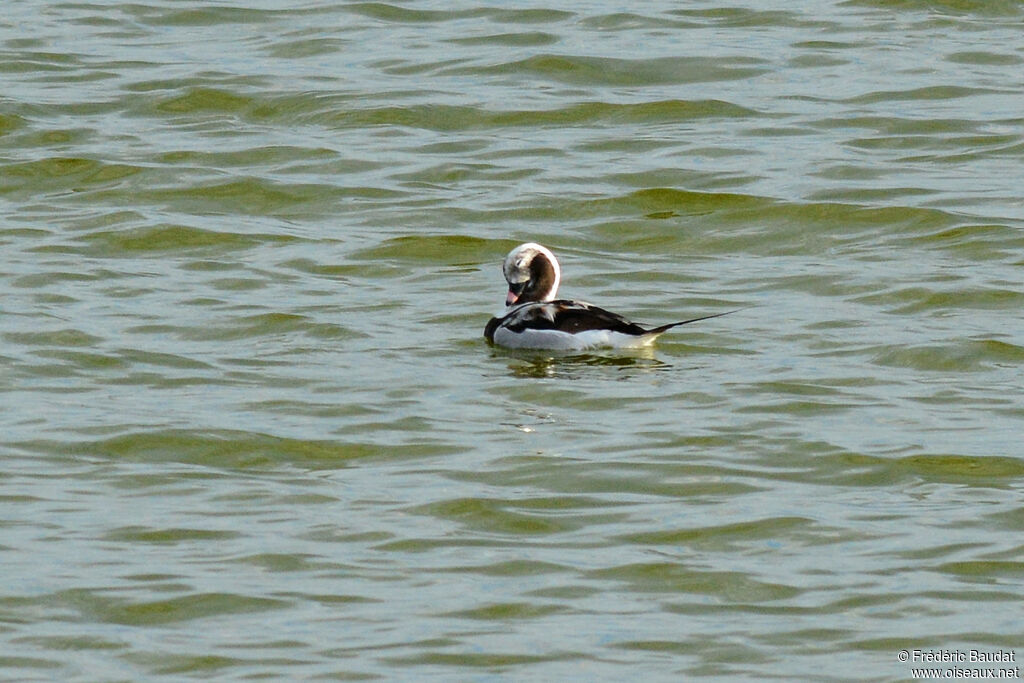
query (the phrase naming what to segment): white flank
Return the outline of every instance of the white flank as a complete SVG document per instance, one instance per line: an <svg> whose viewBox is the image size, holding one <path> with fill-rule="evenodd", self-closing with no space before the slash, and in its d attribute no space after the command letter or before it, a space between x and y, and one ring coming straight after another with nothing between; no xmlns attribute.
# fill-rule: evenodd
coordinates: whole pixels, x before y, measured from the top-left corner
<svg viewBox="0 0 1024 683"><path fill-rule="evenodd" d="M556 330L540 330L528 329L521 332L514 332L500 326L494 333L494 343L510 348L546 350L583 350L601 348L636 348L650 345L658 335L645 335L637 336L606 330L589 330L574 334Z"/></svg>

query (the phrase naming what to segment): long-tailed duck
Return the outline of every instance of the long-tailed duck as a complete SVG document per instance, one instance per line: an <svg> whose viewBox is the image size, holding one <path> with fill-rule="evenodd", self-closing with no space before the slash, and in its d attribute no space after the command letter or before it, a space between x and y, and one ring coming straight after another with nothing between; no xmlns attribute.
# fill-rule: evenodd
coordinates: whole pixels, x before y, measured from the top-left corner
<svg viewBox="0 0 1024 683"><path fill-rule="evenodd" d="M583 350L600 347L624 348L648 346L663 333L676 326L721 316L728 313L718 313L650 328L645 328L616 314L584 302L555 298L560 281L560 269L556 258L547 248L535 243L525 243L512 250L504 260L503 271L509 287L506 299L507 311L502 315L491 319L485 327L484 336L489 342L512 348L564 350Z"/></svg>

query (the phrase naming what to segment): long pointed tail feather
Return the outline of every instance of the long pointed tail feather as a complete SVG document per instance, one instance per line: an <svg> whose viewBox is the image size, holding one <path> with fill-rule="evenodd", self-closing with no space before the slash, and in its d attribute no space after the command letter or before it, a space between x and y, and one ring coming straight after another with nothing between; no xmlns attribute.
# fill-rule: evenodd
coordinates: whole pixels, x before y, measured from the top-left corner
<svg viewBox="0 0 1024 683"><path fill-rule="evenodd" d="M675 327L704 320L720 317L734 313L745 309L741 308L725 312L698 317L682 321L671 323L653 328L646 332L645 337L649 335L651 339Z"/></svg>

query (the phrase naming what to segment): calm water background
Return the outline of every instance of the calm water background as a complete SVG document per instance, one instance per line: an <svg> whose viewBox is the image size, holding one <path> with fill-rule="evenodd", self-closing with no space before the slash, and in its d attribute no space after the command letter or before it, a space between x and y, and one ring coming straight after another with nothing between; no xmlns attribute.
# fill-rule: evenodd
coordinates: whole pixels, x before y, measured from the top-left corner
<svg viewBox="0 0 1024 683"><path fill-rule="evenodd" d="M1024 396L1024 4L1009 0L869 0L806 2L581 3L46 1L9 1L0 18L0 453L0 664L5 679L106 680L205 678L488 680L747 678L909 679L900 648L1015 650L1024 636ZM652 354L549 357L489 349L480 333L504 297L500 258L526 239L550 245L564 264L563 291L650 323L750 307L667 335Z"/></svg>

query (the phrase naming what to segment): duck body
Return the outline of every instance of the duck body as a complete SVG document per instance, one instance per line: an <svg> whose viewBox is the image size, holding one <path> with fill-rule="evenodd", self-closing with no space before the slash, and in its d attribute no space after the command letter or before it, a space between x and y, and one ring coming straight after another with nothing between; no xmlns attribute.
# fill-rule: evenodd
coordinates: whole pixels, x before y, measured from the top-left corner
<svg viewBox="0 0 1024 683"><path fill-rule="evenodd" d="M484 336L489 342L508 348L578 351L603 347L618 348L636 348L650 345L659 335L676 326L725 314L718 314L646 328L617 314L581 301L555 298L560 280L560 270L556 259L550 251L537 243L527 243L514 248L505 259L502 270L509 285L504 314L492 318L485 327Z"/></svg>

